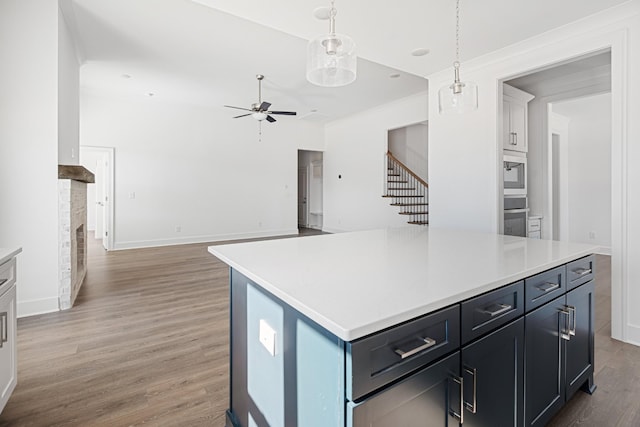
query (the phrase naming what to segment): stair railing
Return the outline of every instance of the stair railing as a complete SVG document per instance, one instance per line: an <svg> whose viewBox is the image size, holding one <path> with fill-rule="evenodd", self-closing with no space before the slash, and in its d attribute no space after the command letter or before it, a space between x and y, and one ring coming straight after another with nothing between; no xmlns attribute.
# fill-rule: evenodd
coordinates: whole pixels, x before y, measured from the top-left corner
<svg viewBox="0 0 640 427"><path fill-rule="evenodd" d="M387 174L383 197L391 198L391 205L400 207L399 215L407 215L409 224L428 225L428 184L388 151L386 154Z"/></svg>

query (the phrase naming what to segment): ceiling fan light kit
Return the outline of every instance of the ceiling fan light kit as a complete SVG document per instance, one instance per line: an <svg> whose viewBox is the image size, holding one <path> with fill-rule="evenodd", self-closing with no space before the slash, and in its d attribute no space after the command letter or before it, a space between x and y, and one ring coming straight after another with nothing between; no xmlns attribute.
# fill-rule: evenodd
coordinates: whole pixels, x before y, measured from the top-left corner
<svg viewBox="0 0 640 427"><path fill-rule="evenodd" d="M335 32L335 18L337 11L334 6L334 1L332 0L328 15L330 25L329 34L322 35L313 39L308 43L307 52L307 61L306 74L307 80L313 84L324 87L337 87L347 85L355 81L357 72L357 58L354 41L349 37ZM317 12L315 16L319 16Z"/></svg>
<svg viewBox="0 0 640 427"><path fill-rule="evenodd" d="M459 44L459 22L460 0L456 0L456 50L454 66L454 80L453 84L449 84L442 87L439 91L438 97L439 103L439 110L440 114L460 113L464 113L478 109L478 86L473 82L462 82L460 79Z"/></svg>
<svg viewBox="0 0 640 427"><path fill-rule="evenodd" d="M238 118L251 116L256 120L260 122L266 120L271 123L275 122L277 120L271 116L274 115L295 115L298 113L291 111L273 111L269 110L271 103L264 101L263 103L261 96L261 83L265 76L257 73L256 78L258 81L258 102L252 104L250 109L226 105L224 107L247 111L247 113L236 116L233 118Z"/></svg>

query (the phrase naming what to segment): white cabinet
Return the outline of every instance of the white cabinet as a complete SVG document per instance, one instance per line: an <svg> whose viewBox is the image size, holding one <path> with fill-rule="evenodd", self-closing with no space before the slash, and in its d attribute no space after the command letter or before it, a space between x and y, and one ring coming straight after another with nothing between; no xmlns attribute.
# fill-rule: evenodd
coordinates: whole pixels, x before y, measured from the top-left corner
<svg viewBox="0 0 640 427"><path fill-rule="evenodd" d="M528 226L527 235L529 238L540 239L541 237L541 224L542 216L530 216L528 219Z"/></svg>
<svg viewBox="0 0 640 427"><path fill-rule="evenodd" d="M528 125L527 127L528 115L528 102L532 100L535 96L503 83L503 149L512 151L527 152L528 148L527 143Z"/></svg>
<svg viewBox="0 0 640 427"><path fill-rule="evenodd" d="M7 402L17 383L17 356L16 333L16 296L15 273L15 257L0 265L0 413L3 410Z"/></svg>

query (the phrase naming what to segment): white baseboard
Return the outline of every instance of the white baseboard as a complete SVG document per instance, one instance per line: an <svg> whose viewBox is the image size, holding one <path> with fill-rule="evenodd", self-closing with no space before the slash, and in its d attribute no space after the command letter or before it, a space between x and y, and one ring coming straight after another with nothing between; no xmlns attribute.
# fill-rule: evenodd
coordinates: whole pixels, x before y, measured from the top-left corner
<svg viewBox="0 0 640 427"><path fill-rule="evenodd" d="M17 317L19 318L54 312L59 311L59 304L58 297L52 297L35 300L25 301L17 301Z"/></svg>
<svg viewBox="0 0 640 427"><path fill-rule="evenodd" d="M640 346L640 326L637 326L629 324L627 327L626 342L633 345Z"/></svg>
<svg viewBox="0 0 640 427"><path fill-rule="evenodd" d="M347 232L347 230L340 229L329 227L323 227L322 230L323 231L325 232L334 234Z"/></svg>
<svg viewBox="0 0 640 427"><path fill-rule="evenodd" d="M216 242L258 238L272 237L294 235L298 235L298 228L286 229L244 233L235 233L215 235L199 236L193 236L177 238L152 240L137 241L115 242L114 246L114 250L121 250L143 248L167 246L187 244Z"/></svg>

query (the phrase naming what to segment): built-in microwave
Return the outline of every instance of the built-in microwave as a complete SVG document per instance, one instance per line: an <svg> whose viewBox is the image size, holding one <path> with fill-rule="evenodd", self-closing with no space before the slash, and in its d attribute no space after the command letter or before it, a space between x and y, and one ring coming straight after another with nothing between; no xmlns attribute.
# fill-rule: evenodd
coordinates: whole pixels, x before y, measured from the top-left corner
<svg viewBox="0 0 640 427"><path fill-rule="evenodd" d="M526 169L527 161L526 157L512 156L505 155L503 159L503 171L504 193L506 195L527 195L527 173Z"/></svg>

